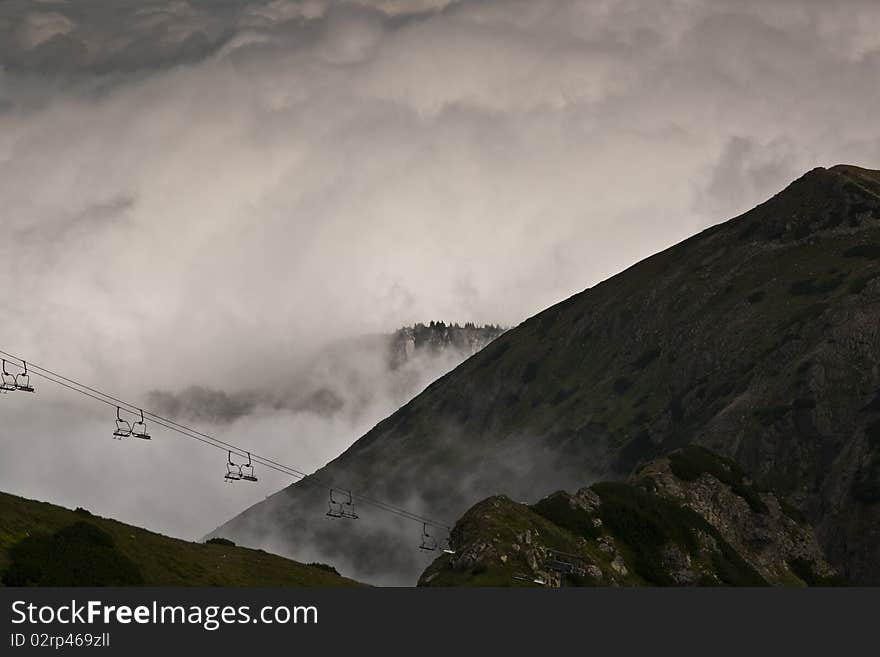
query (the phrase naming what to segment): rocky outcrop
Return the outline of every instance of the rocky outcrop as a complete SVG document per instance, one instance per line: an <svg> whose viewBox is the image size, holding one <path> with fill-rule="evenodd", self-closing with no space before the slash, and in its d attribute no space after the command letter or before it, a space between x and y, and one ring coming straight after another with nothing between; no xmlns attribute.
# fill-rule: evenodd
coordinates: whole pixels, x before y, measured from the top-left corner
<svg viewBox="0 0 880 657"><path fill-rule="evenodd" d="M485 585L608 586L655 585L685 586L708 585L754 586L759 585L798 586L837 583L836 573L825 559L814 532L801 516L773 493L758 490L734 463L697 447L690 447L648 464L626 483L597 484L570 494L559 492L529 507L502 496L491 497L470 509L452 531L453 554L443 554L425 572L418 583L425 586Z"/></svg>

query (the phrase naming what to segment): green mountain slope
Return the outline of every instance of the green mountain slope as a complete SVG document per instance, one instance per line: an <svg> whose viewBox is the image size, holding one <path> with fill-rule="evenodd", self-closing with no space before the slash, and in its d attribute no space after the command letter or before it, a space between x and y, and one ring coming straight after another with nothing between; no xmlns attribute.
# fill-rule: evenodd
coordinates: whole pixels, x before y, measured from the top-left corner
<svg viewBox="0 0 880 657"><path fill-rule="evenodd" d="M702 448L694 446L679 450L644 467L627 482L597 483L572 495L560 491L531 506L516 503L505 497L492 497L472 507L456 525L451 535L455 554L443 554L421 575L420 586L623 586L656 585L798 586L836 583L835 573L824 559L811 527L793 510L771 493L758 490L731 460L722 459Z"/></svg>
<svg viewBox="0 0 880 657"><path fill-rule="evenodd" d="M54 505L0 493L0 583L10 585L138 585L163 586L358 586L356 582L339 576L328 567L305 565L260 551L220 544L199 544L171 538L112 520L98 517L83 510L73 511Z"/></svg>
<svg viewBox="0 0 880 657"><path fill-rule="evenodd" d="M694 442L736 460L755 480L782 493L811 520L830 561L850 582L880 583L880 172L840 166L813 170L752 211L711 228L541 312L500 337L378 425L317 474L323 479L441 518L457 518L478 499L501 493L516 499L536 499L560 488L573 490L591 481L626 478L639 464ZM307 549L367 580L412 584L430 559L412 548L421 529L366 512L359 524L328 523L321 512L327 492L305 480L256 505L219 529L219 533L254 545L269 544L293 556Z"/></svg>

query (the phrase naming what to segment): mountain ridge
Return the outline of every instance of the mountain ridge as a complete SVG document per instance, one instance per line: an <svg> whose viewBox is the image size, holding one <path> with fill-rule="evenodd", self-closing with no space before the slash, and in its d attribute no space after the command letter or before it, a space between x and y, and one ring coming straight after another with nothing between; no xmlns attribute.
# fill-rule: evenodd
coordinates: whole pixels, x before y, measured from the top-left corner
<svg viewBox="0 0 880 657"><path fill-rule="evenodd" d="M75 586L318 586L362 586L357 582L343 577L327 565L297 563L276 555L236 546L228 540L221 539L206 545L169 537L138 527L95 515L80 507L75 510L0 492L0 585Z"/></svg>
<svg viewBox="0 0 880 657"><path fill-rule="evenodd" d="M498 496L476 503L456 524L451 536L454 552L441 554L420 577L419 586L631 586L654 585L677 586L783 586L828 585L838 582L832 568L826 563L812 530L802 516L771 492L757 489L736 464L693 445L646 464L625 482L600 482L571 494L561 490L527 507Z"/></svg>
<svg viewBox="0 0 880 657"><path fill-rule="evenodd" d="M880 456L876 455L869 428L878 410L870 405L880 394L880 172L842 165L812 170L751 211L708 228L531 317L437 380L315 475L442 519L458 516L476 500L501 492L515 499L536 498L559 489L574 489L599 479L624 479L641 463L695 442L736 460L753 478L780 490L813 521L829 559L848 580L863 583L880 583L880 511L872 492L880 481ZM321 492L309 491L307 482L286 489L225 524L220 530L291 554L304 548L345 560L363 577L411 583L424 561L408 553L401 538L408 529L376 520L366 532L318 524L312 513L320 509ZM395 546L392 566L376 558L358 559L357 549L369 555L375 543Z"/></svg>

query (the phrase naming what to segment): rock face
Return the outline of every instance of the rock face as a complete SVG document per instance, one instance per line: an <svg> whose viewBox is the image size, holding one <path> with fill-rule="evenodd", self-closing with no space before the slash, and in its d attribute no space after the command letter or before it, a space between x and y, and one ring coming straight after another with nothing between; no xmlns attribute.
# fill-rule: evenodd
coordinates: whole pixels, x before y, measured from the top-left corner
<svg viewBox="0 0 880 657"><path fill-rule="evenodd" d="M427 325L421 323L399 329L392 335L389 351L389 367L394 370L422 354L435 355L451 351L463 359L476 353L505 332L502 327L495 325L478 326L470 322L463 326L432 321Z"/></svg>
<svg viewBox="0 0 880 657"><path fill-rule="evenodd" d="M427 568L418 582L422 586L497 585L596 586L663 585L804 586L836 583L836 573L825 559L810 525L773 493L759 491L734 463L699 447L689 447L646 465L626 483L596 484L570 495L561 491L531 506L515 503L505 497L491 497L470 509L452 531L453 554L444 554Z"/></svg>
<svg viewBox="0 0 880 657"><path fill-rule="evenodd" d="M322 479L442 519L457 518L477 500L502 492L514 499L537 499L561 488L571 490L597 480L626 479L638 466L686 445L699 444L736 461L754 481L781 493L811 521L829 560L849 582L880 585L880 172L842 166L809 172L773 198L744 215L711 228L535 316L501 336L378 425L317 474ZM243 513L219 531L240 543L262 545L296 557L311 549L316 560L338 563L363 580L412 584L425 565L412 546L420 528L373 519L359 527L328 527L321 515L327 493L306 480Z"/></svg>

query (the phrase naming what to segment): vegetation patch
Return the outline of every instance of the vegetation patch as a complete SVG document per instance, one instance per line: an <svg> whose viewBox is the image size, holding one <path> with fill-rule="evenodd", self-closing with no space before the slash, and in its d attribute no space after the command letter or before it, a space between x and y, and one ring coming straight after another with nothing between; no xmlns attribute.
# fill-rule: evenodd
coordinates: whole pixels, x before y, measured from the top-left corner
<svg viewBox="0 0 880 657"><path fill-rule="evenodd" d="M702 447L693 445L669 454L670 467L675 476L685 481L694 481L704 474L710 474L723 483L731 487L732 491L746 501L753 512L767 514L768 508L754 488L746 483L745 475L736 463L730 459L723 458Z"/></svg>
<svg viewBox="0 0 880 657"><path fill-rule="evenodd" d="M793 521L800 525L805 526L809 525L809 521L803 513L784 498L778 496L778 501L782 512Z"/></svg>
<svg viewBox="0 0 880 657"><path fill-rule="evenodd" d="M695 512L640 488L617 482L604 482L591 487L601 498L600 514L603 522L619 540L627 544L634 554L633 566L636 573L648 582L660 585L675 585L663 565L662 548L671 541L693 553L699 546L690 529L702 520Z"/></svg>
<svg viewBox="0 0 880 657"><path fill-rule="evenodd" d="M865 433L869 446L874 450L880 449L880 420L877 420L868 424L865 429Z"/></svg>
<svg viewBox="0 0 880 657"><path fill-rule="evenodd" d="M780 328L784 330L802 323L811 321L818 318L828 310L829 306L826 302L818 302L808 306L797 312L792 314L789 320L783 324ZM781 344L785 343L784 339ZM798 336L794 336L796 339Z"/></svg>
<svg viewBox="0 0 880 657"><path fill-rule="evenodd" d="M652 362L661 354L661 349L657 348L652 348L644 352L636 359L632 363L632 367L637 370L641 370L648 366Z"/></svg>
<svg viewBox="0 0 880 657"><path fill-rule="evenodd" d="M311 567L315 568L334 574L338 576L340 575L336 568L328 564L319 562L312 562L308 564Z"/></svg>
<svg viewBox="0 0 880 657"><path fill-rule="evenodd" d="M859 294L866 289L869 283L880 275L876 273L873 273L858 277L851 281L848 287L848 292L852 294Z"/></svg>
<svg viewBox="0 0 880 657"><path fill-rule="evenodd" d="M215 537L207 540L204 544L209 544L233 547L236 545L233 541L222 537Z"/></svg>
<svg viewBox="0 0 880 657"><path fill-rule="evenodd" d="M876 420L866 426L865 434L870 452L870 459L867 465L860 470L853 483L851 493L856 500L864 504L871 505L880 502L880 420Z"/></svg>
<svg viewBox="0 0 880 657"><path fill-rule="evenodd" d="M528 363L521 376L521 380L523 384L527 384L531 382L536 378L538 370L538 364L533 361Z"/></svg>
<svg viewBox="0 0 880 657"><path fill-rule="evenodd" d="M856 257L874 260L880 260L880 244L862 244L853 247L845 251L843 255L847 257L855 258Z"/></svg>
<svg viewBox="0 0 880 657"><path fill-rule="evenodd" d="M145 583L137 565L117 549L111 536L91 523L79 521L52 534L36 534L25 538L9 550L10 564L2 579L6 586L137 586Z"/></svg>
<svg viewBox="0 0 880 657"><path fill-rule="evenodd" d="M620 377L614 381L613 386L612 386L615 393L619 395L623 395L632 387L633 383L631 380L625 377Z"/></svg>
<svg viewBox="0 0 880 657"><path fill-rule="evenodd" d="M760 302L764 299L766 295L763 290L757 290L750 294L747 298L747 302L750 304L755 304Z"/></svg>
<svg viewBox="0 0 880 657"><path fill-rule="evenodd" d="M745 587L768 586L768 582L725 541L717 533L714 537L719 546L719 550L713 554L712 560L718 576L721 581L729 586Z"/></svg>
<svg viewBox="0 0 880 657"><path fill-rule="evenodd" d="M0 492L0 583L17 584L27 580L42 585L52 584L92 585L109 584L134 585L139 574L146 586L353 586L357 583L325 571L258 550L222 545L212 545L176 539L112 520Z"/></svg>
<svg viewBox="0 0 880 657"><path fill-rule="evenodd" d="M676 585L663 563L663 547L672 542L692 555L698 554L700 549L699 532L713 537L719 549L712 554L712 562L722 582L738 586L767 585L766 581L697 513L690 508L654 494L642 488L616 482L604 482L591 487L602 499L599 511L604 524L632 551L634 558L633 566L636 573L648 582L660 585Z"/></svg>
<svg viewBox="0 0 880 657"><path fill-rule="evenodd" d="M561 388L551 400L551 404L555 406L560 404L567 400L573 393L573 390L565 388Z"/></svg>
<svg viewBox="0 0 880 657"><path fill-rule="evenodd" d="M802 558L795 558L787 561L788 566L795 575L805 582L807 586L815 587L830 586L840 586L845 584L844 580L838 576L822 576L816 573L811 562Z"/></svg>
<svg viewBox="0 0 880 657"><path fill-rule="evenodd" d="M501 343L496 343L482 352L486 354L481 360L478 368L486 367L496 361L507 352L510 346L508 341Z"/></svg>
<svg viewBox="0 0 880 657"><path fill-rule="evenodd" d="M771 426L784 418L790 411L791 407L787 405L778 405L764 408L756 409L753 413L759 423L765 426Z"/></svg>
<svg viewBox="0 0 880 657"><path fill-rule="evenodd" d="M585 538L594 539L601 535L601 531L593 524L593 516L585 510L577 507L573 507L567 494L562 492L558 492L545 498L531 507L533 511L557 525Z"/></svg>
<svg viewBox="0 0 880 657"><path fill-rule="evenodd" d="M790 285L789 290L790 294L794 296L814 295L823 294L833 291L843 283L846 277L845 275L841 275L830 278L822 279L810 278L794 282Z"/></svg>

